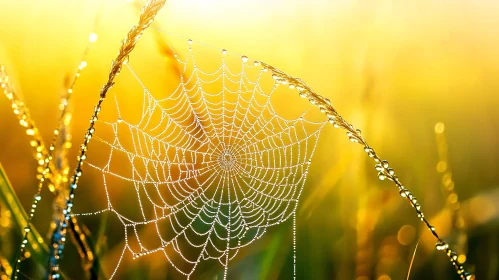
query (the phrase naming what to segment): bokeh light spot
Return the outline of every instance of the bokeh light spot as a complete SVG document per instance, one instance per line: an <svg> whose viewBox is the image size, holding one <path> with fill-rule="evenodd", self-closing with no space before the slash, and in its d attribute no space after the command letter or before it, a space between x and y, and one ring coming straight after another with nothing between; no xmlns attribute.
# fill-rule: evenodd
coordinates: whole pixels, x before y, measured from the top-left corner
<svg viewBox="0 0 499 280"><path fill-rule="evenodd" d="M443 122L439 122L435 124L435 128L434 128L436 133L440 134L444 132L445 130L445 124Z"/></svg>
<svg viewBox="0 0 499 280"><path fill-rule="evenodd" d="M416 235L416 229L411 225L405 225L401 227L398 232L397 237L398 242L403 245L407 245L411 244L414 240Z"/></svg>

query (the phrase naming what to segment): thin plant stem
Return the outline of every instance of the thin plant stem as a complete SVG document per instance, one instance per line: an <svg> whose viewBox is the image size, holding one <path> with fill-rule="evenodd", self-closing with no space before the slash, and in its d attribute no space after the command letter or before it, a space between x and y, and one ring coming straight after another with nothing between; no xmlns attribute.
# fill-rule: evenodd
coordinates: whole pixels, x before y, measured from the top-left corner
<svg viewBox="0 0 499 280"><path fill-rule="evenodd" d="M63 169L55 166L52 161L54 153L61 131L64 132L66 127L70 125L71 115L68 106L71 95L82 70L88 65L85 59L91 47L91 44L95 42L95 29L97 28L102 8L102 5L95 19L92 32L75 75L67 89L67 95L62 99L60 107L61 111L57 127L54 131L51 143L48 151L44 151L44 145L42 139L38 135L38 130L29 116L29 111L26 106L14 92L12 88L8 82L8 78L2 79L2 86L7 97L12 100L14 112L20 119L20 124L27 127L26 133L36 138L30 142L37 152L36 157L44 159L39 161L40 166L42 166L42 173L39 179L37 191L34 197L28 220L28 226L24 229L25 233L23 239L18 255L14 264L13 274L13 278L17 280L17 275L20 271L18 266L21 261L21 257L25 249L31 222L34 216L37 204L41 199L41 191L45 180L52 178L53 184L49 191L55 192L57 197L54 203L63 203L59 206L55 205L56 212L60 209L60 213L54 213L55 218L60 215L61 219L55 219L55 227L52 236L50 251L49 271L58 270L58 241L55 237L58 233L61 224L65 223L63 213L65 199L60 197L62 193L66 197L63 185L68 181L67 176ZM90 262L94 259L84 233L76 230L80 228L77 219L72 218L69 222L73 240L83 259ZM61 146L63 150L70 145L70 136L66 135L62 135L63 140ZM5 70L2 65L0 70ZM8 83L4 86L4 80Z"/></svg>
<svg viewBox="0 0 499 280"><path fill-rule="evenodd" d="M71 141L70 128L72 119L72 115L69 105L74 89L83 69L88 65L86 59L93 45L97 40L97 31L99 24L104 2L101 0L100 6L94 18L91 32L80 62L77 69L66 90L66 94L62 97L60 106L61 110L61 114L58 126L55 131L60 131L60 137L54 137L53 141L59 140L56 156L57 168L58 175L55 179L56 198L54 201L54 219L52 228L49 265L49 271L55 271L59 270L59 250L61 241L60 234L62 226L65 221L64 210L68 194L68 188L66 188L68 180L69 168L67 157L67 151L71 146ZM69 220L69 231L73 242L77 248L85 271L91 275L94 270L90 269L97 261L94 253L89 243L91 243L86 233L82 229L86 227L79 223L75 216ZM58 144L53 142L51 145ZM89 277L94 277L94 274Z"/></svg>
<svg viewBox="0 0 499 280"><path fill-rule="evenodd" d="M445 252L460 278L464 280L469 280L475 277L465 270L463 263L458 262L458 256L440 236L425 216L417 199L409 190L405 188L395 173L394 169L390 168L388 161L381 159L363 137L360 130L356 128L345 120L336 110L332 105L330 100L316 93L300 79L292 77L274 67L262 62L255 62L262 65L263 69L272 73L274 79L279 83L284 84L296 89L301 97L306 98L313 105L319 108L322 113L325 114L331 124L336 128L340 128L346 130L346 134L350 141L362 145L368 156L374 160L379 179L383 180L387 179L393 182L397 187L401 196L406 199L415 210L417 215L437 240L436 249Z"/></svg>
<svg viewBox="0 0 499 280"><path fill-rule="evenodd" d="M4 66L0 64L0 84L6 97L11 100L13 111L20 121L20 125L26 128L26 134L32 137L30 144L34 151L34 156L39 165L37 178L40 180L43 178L48 181L54 184L49 187L49 191L57 193L60 188L54 187L63 179L57 171L57 169L54 165L52 160L49 160L51 153L47 150L39 131L29 113L29 109L23 100L16 92L10 81L9 76ZM38 188L32 208L41 197L41 189ZM16 272L17 268L16 267L23 253L19 252L14 265L13 272ZM83 251L81 249L87 242L83 239L82 242L75 242L79 251ZM81 239L85 237L79 232L72 232L72 236ZM71 220L72 228L78 228L78 221L76 218ZM28 219L28 224L31 225L31 213L35 213L32 210ZM44 166L48 166L49 171L44 173L39 170L47 170ZM23 241L29 237L25 234ZM23 229L29 231L31 227Z"/></svg>
<svg viewBox="0 0 499 280"><path fill-rule="evenodd" d="M117 57L113 60L107 81L101 89L99 101L94 108L94 112L90 120L90 125L85 135L83 143L80 150L80 154L77 158L77 163L74 174L71 179L69 193L63 213L66 221L62 223L61 237L60 238L62 247L64 245L65 241L66 229L71 218L71 210L73 206L73 202L78 182L82 174L83 161L85 161L88 145L95 131L95 122L97 121L100 110L109 90L114 86L115 79L120 72L123 66L129 60L129 55L135 47L143 33L153 22L156 15L166 2L166 0L149 0L142 9L138 24L132 27L125 38L122 42ZM49 278L52 279L56 278L60 275L55 271L51 271ZM59 253L62 254L62 248Z"/></svg>
<svg viewBox="0 0 499 280"><path fill-rule="evenodd" d="M407 275L406 280L409 280L410 278L410 276L412 268L415 258L416 254L419 244L420 241L418 239L418 242L417 242L415 247L414 250L411 260L408 271Z"/></svg>

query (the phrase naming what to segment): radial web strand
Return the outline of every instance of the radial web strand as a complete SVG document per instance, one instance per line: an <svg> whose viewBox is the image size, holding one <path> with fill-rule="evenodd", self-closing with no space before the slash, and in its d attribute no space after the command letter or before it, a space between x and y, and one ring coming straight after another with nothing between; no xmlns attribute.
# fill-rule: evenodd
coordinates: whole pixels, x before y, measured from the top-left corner
<svg viewBox="0 0 499 280"><path fill-rule="evenodd" d="M287 100L293 95L287 86L275 82L272 77L258 62L249 62L247 57L212 48L190 40L184 40L182 51L172 56L179 75L165 82L177 84L169 94L153 92L131 62L123 69L123 75L128 75L142 92L141 103L134 106L132 113L127 95L115 91L103 111L113 111L112 116L98 119L90 151L99 154L85 159L85 166L101 175L107 203L103 210L92 213L82 213L73 215L91 215L111 211L123 225L125 239L121 256L110 278L115 277L125 253L137 258L153 253L162 254L177 271L189 278L201 262L211 259L216 260L222 265L226 279L230 262L240 250L262 236L269 227L291 220L295 231L295 213L324 121L315 121L308 117L309 111L301 111L293 118L284 117L274 108L277 101L283 107L290 106L289 111L296 111ZM199 57L210 51L218 54L208 59L210 67L202 68L198 63ZM117 207L120 192L126 192L126 207ZM293 240L293 255L297 251ZM149 75L155 75L153 69Z"/></svg>

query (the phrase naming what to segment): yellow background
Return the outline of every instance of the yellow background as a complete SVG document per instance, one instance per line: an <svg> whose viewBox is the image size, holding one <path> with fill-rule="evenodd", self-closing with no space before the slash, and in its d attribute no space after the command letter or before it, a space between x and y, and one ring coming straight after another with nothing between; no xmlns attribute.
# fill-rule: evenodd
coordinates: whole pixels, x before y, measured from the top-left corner
<svg viewBox="0 0 499 280"><path fill-rule="evenodd" d="M434 132L435 123L444 121L449 145L449 158L457 193L469 220L470 255L467 260L482 280L497 277L497 241L499 206L497 163L499 159L497 140L499 73L499 4L490 0L468 1L379 1L273 0L233 1L171 0L167 3L157 18L157 25L178 34L266 62L296 77L300 77L318 93L329 98L340 114L363 131L366 138L382 157L389 160L402 180L420 200L427 217L434 218L446 207L446 196L440 186L440 178L435 168L438 161ZM408 205L398 197L397 189L389 183L377 181L374 166L365 156L359 146L349 142L343 133L328 127L323 133L298 212L298 271L301 279L355 279L359 260L357 242L366 237L372 246L368 253L369 277L375 279L388 275L393 279L404 279L418 237L412 238L407 246L393 241L403 225L412 225L420 233L426 233ZM101 1L22 1L0 2L0 60L7 68L18 92L22 95L47 143L57 123L59 99L65 88L65 77L72 76L80 60ZM74 147L79 145L95 102L121 40L137 19L137 10L132 2L114 0L105 2L97 33L99 37L87 60L89 65L75 89L74 102ZM27 207L35 190L36 163L32 157L27 136L12 113L8 100L2 96L0 100L0 159L21 200ZM242 277L272 279L289 276L292 269L289 262L290 228L287 224L247 251L235 275ZM414 275L436 279L455 274L443 254L433 254L433 239L424 237L415 262ZM164 276L165 259L150 258L135 265L145 269L150 277ZM155 40L145 35L139 44L145 62L155 56ZM48 205L35 223L46 231L51 209ZM265 258L265 249L277 239L282 248L275 256ZM437 228L449 233L449 223L442 220L436 223ZM69 161L73 164L76 152L74 148ZM78 263L66 263L67 267L78 267ZM482 203L472 200L479 195ZM147 270L151 266L160 267L155 270Z"/></svg>

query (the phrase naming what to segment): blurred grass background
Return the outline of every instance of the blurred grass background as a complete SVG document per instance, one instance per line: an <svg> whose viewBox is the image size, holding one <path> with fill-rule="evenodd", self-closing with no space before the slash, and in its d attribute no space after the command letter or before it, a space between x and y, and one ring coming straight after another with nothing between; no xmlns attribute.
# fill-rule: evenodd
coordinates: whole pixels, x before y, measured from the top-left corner
<svg viewBox="0 0 499 280"><path fill-rule="evenodd" d="M359 1L338 0L288 1L170 0L157 18L158 25L170 31L269 63L296 77L300 77L318 93L328 97L343 116L361 129L372 146L393 165L402 180L421 202L426 215L454 246L457 238L448 207L448 194L441 187L442 176L436 169L439 159L434 127L437 122L444 122L448 146L448 158L468 237L467 264L479 279L499 279L499 202L497 163L499 159L497 140L499 73L499 3L486 0L471 1L387 0ZM377 180L375 171L359 147L350 143L342 133L327 128L323 132L298 211L298 279L405 279L416 243L421 240L413 265L411 279L455 279L456 275L445 256L434 250L434 242L409 207L391 184ZM6 65L18 92L22 94L45 139L48 143L59 116L58 107L67 76L73 74L87 42L93 19L101 1L22 1L0 2L0 61ZM75 109L73 123L74 147L78 146L88 123L88 118L120 41L137 19L135 4L120 0L105 1L98 31L99 39L88 58L88 66L75 90ZM2 96L0 100L0 160L22 204L28 210L36 185L36 163L31 154L28 137L12 113L8 100ZM288 279L292 276L291 222L272 229L231 265L229 275L236 279ZM150 256L127 264L121 271L120 279L163 279L168 269L163 258ZM12 213L0 203L0 254L11 261L20 241L20 231L11 220ZM62 266L71 278L81 278L79 260L74 248L68 248ZM45 238L52 212L48 198L38 210L35 226ZM157 49L154 38L145 36L140 43L147 61ZM203 267L199 277L207 279L221 278L221 267ZM98 229L99 221L95 218L86 221L92 229ZM73 149L69 159L72 165L77 152ZM107 253L113 255L113 248L109 246Z"/></svg>

